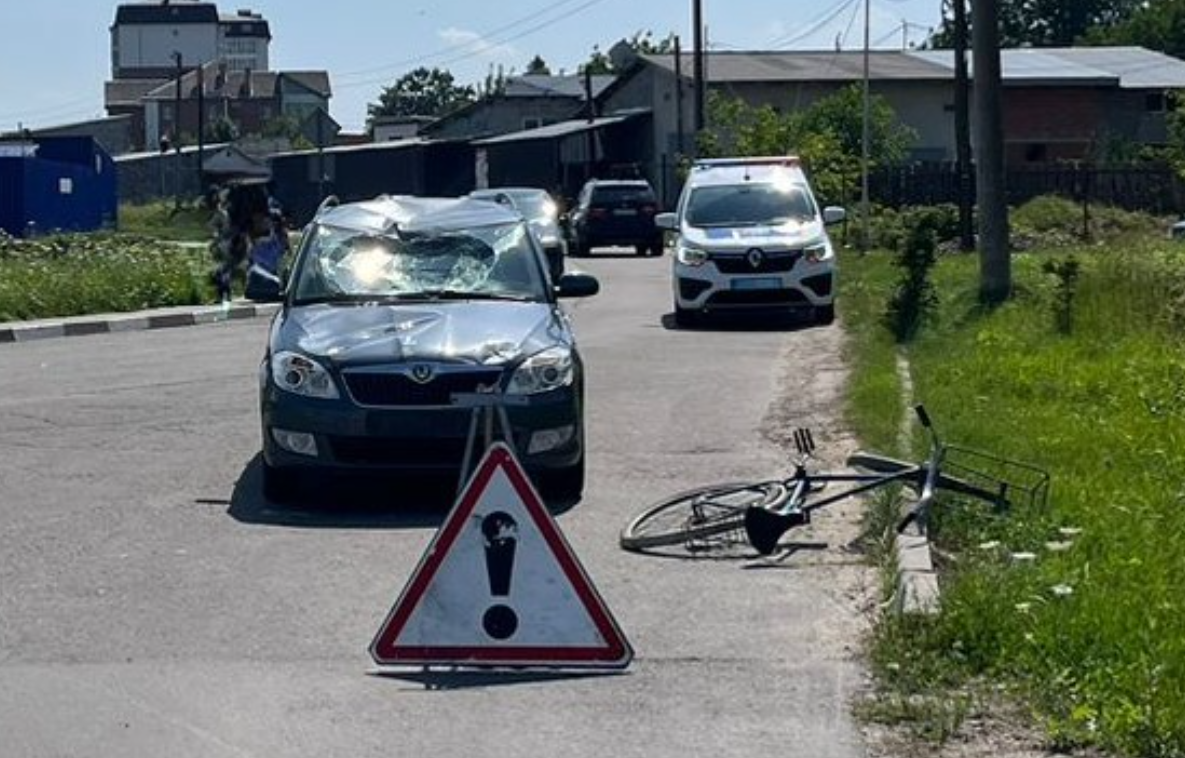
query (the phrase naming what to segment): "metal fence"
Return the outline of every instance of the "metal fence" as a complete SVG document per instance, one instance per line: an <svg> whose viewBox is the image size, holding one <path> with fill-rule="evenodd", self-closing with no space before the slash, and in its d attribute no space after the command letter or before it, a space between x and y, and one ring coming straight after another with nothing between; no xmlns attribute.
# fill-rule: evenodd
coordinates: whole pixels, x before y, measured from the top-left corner
<svg viewBox="0 0 1185 758"><path fill-rule="evenodd" d="M1185 182L1169 167L1126 167L1053 166L1037 168L1011 169L1006 172L1006 189L1009 204L1018 205L1041 195L1054 195L1156 214L1179 214L1185 211ZM923 165L881 168L869 175L869 193L873 202L890 207L958 203L958 178L954 166L949 164L923 164ZM968 183L974 197L974 177Z"/></svg>

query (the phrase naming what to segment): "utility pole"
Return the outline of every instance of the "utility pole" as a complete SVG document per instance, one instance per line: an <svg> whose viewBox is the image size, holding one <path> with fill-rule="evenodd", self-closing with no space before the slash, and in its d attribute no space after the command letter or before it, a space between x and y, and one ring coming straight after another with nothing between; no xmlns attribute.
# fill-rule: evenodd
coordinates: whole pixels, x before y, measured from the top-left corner
<svg viewBox="0 0 1185 758"><path fill-rule="evenodd" d="M971 151L969 97L969 76L967 64L967 33L966 0L950 0L953 10L953 35L955 83L954 98L955 123L956 171L959 241L960 249L965 252L973 250L975 246L971 173Z"/></svg>
<svg viewBox="0 0 1185 758"><path fill-rule="evenodd" d="M865 0L864 7L863 72L863 93L861 180L861 219L860 248L861 252L868 251L870 244L869 226L870 222L869 173L871 145L870 122L870 0Z"/></svg>
<svg viewBox="0 0 1185 758"><path fill-rule="evenodd" d="M998 21L998 0L975 0L972 6L973 66L977 156L976 166L980 267L980 300L989 305L1002 303L1011 295L1011 271L1003 141L1002 90Z"/></svg>
<svg viewBox="0 0 1185 758"><path fill-rule="evenodd" d="M674 58L676 87L675 92L676 116L676 149L680 159L685 153L684 128L682 68L680 37L674 36Z"/></svg>
<svg viewBox="0 0 1185 758"><path fill-rule="evenodd" d="M586 133L586 179L592 179L595 154L595 137L593 124L595 119L595 112L593 96L591 73L589 68L585 67L583 79L586 105L586 114L588 126Z"/></svg>
<svg viewBox="0 0 1185 758"><path fill-rule="evenodd" d="M175 207L179 209L181 205L182 187L181 132L182 87L183 71L183 60L181 51L174 51L172 54L176 67L175 105L173 145L176 153L175 184Z"/></svg>
<svg viewBox="0 0 1185 758"><path fill-rule="evenodd" d="M203 168L204 160L204 136L205 118L204 95L204 77L203 66L200 62L196 72L197 82L197 176L199 193L204 194L205 189Z"/></svg>
<svg viewBox="0 0 1185 758"><path fill-rule="evenodd" d="M704 41L702 10L702 0L693 0L693 41L694 47L693 70L693 77L695 82L694 101L694 126L697 133L705 127Z"/></svg>

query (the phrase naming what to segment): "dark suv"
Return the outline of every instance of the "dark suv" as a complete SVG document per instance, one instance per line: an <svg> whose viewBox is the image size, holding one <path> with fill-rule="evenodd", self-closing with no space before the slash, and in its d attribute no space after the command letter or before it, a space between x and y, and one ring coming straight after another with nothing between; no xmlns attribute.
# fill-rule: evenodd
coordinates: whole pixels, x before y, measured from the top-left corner
<svg viewBox="0 0 1185 758"><path fill-rule="evenodd" d="M633 246L638 255L650 254L661 255L663 247L662 231L655 226L654 219L659 210L656 193L646 180L594 180L587 181L581 191L576 205L569 215L569 254L575 256L587 256L593 248L608 245Z"/></svg>

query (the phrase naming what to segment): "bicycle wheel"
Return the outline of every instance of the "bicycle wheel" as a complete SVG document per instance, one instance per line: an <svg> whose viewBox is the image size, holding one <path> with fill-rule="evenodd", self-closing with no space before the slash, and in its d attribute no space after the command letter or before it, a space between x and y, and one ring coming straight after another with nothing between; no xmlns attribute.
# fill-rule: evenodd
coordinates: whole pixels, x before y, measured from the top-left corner
<svg viewBox="0 0 1185 758"><path fill-rule="evenodd" d="M875 473L892 474L900 473L911 469L916 471L916 476L903 480L913 489L920 492L926 477L926 464L916 464L865 451L859 451L849 456L847 462L849 466L866 469ZM939 488L960 494L977 498L992 504L1001 504L1001 496L999 492L994 492L940 471L938 481Z"/></svg>
<svg viewBox="0 0 1185 758"><path fill-rule="evenodd" d="M774 508L784 502L790 493L780 480L755 483L740 482L703 486L673 495L647 508L630 521L622 531L619 539L622 549L635 551L658 547L679 545L736 530L743 530L745 512L749 507Z"/></svg>

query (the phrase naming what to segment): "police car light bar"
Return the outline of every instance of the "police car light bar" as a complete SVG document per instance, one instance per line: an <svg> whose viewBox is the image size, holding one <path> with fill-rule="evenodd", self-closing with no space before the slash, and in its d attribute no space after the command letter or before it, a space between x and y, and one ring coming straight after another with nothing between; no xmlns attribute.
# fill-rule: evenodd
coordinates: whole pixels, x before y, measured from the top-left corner
<svg viewBox="0 0 1185 758"><path fill-rule="evenodd" d="M800 159L796 156L764 156L760 157L744 157L709 159L696 160L693 165L698 169L745 166L771 166L796 167L800 165Z"/></svg>

